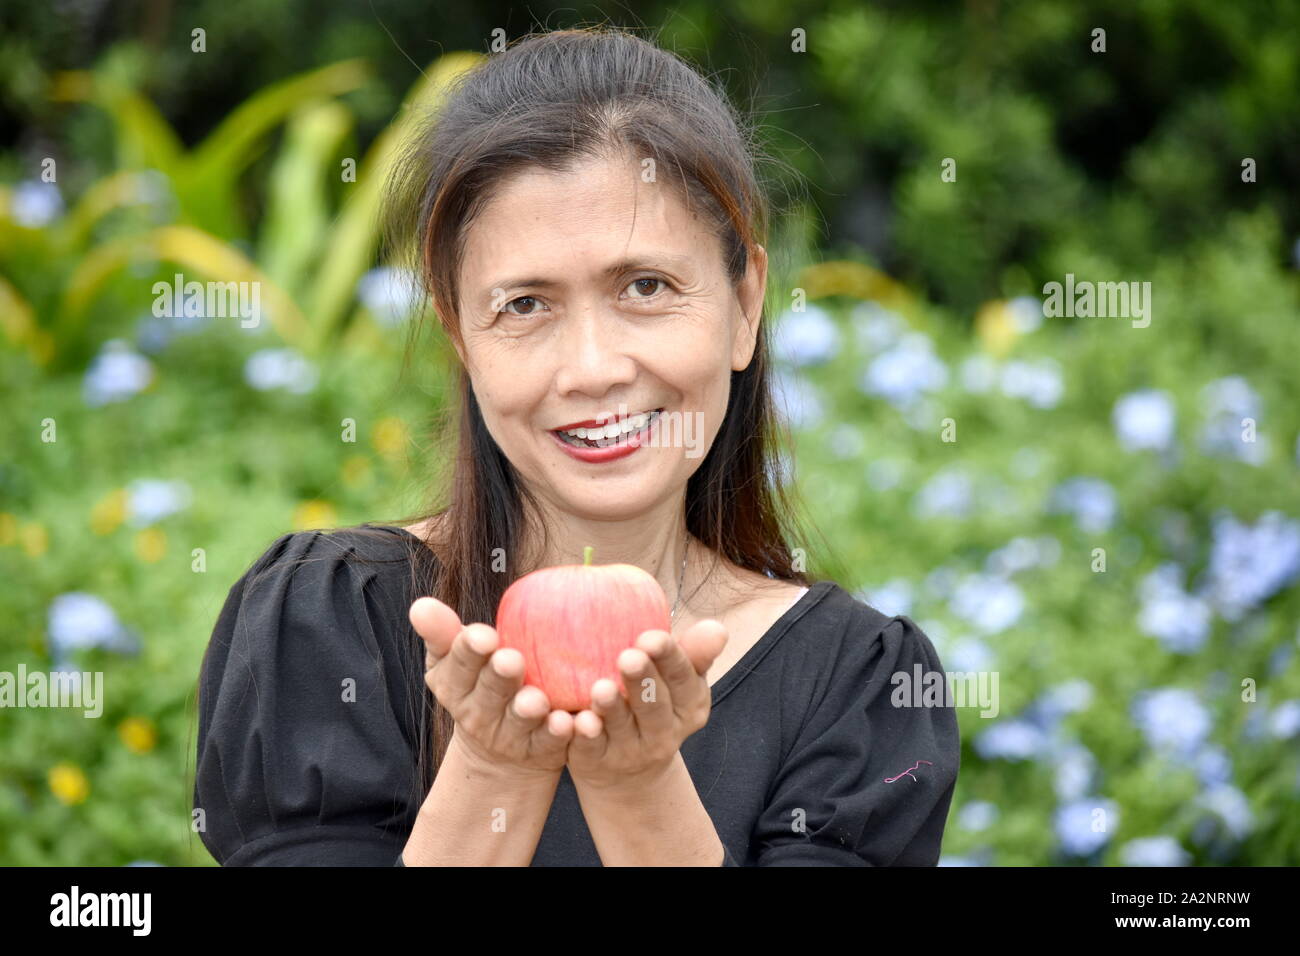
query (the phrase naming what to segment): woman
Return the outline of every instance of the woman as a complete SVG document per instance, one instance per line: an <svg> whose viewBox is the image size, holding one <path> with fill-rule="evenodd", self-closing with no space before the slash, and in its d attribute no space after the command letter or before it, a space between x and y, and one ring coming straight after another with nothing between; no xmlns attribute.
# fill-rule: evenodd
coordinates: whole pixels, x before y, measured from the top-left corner
<svg viewBox="0 0 1300 956"><path fill-rule="evenodd" d="M679 58L623 32L576 29L526 38L467 74L394 179L392 218L399 240L410 237L431 300L459 359L459 429L447 504L410 523L284 534L231 590L203 664L195 802L206 846L228 865L934 865L959 766L958 724L951 709L893 706L891 675L943 670L932 644L907 617L885 617L829 580L811 581L788 542L772 458L775 437L764 319L766 213L748 140L723 97ZM490 623L505 587L535 568L578 563L589 544L599 563L635 563L657 578L672 606L671 633L649 632L619 658L623 685L659 689L649 704L606 679L592 687L593 706L575 715L552 709L540 688L522 685L522 655L502 647Z"/></svg>

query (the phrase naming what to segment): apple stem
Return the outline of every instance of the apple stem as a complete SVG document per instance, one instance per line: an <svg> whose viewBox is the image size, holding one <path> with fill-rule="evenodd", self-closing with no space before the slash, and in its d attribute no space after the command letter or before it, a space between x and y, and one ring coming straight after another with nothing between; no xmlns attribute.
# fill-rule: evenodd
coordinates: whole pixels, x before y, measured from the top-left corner
<svg viewBox="0 0 1300 956"><path fill-rule="evenodd" d="M592 546L585 546L583 553L584 558L583 562L584 566L591 566L594 549Z"/></svg>

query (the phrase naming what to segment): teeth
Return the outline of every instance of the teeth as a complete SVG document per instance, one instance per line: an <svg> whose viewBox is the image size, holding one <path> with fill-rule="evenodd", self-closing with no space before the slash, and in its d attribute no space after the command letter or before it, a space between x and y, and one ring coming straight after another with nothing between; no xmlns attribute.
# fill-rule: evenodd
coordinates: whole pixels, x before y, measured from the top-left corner
<svg viewBox="0 0 1300 956"><path fill-rule="evenodd" d="M641 413L604 426L586 427L560 431L559 434L569 439L571 444L581 447L598 447L602 448L617 444L624 435L643 429L661 414L657 411L647 413Z"/></svg>

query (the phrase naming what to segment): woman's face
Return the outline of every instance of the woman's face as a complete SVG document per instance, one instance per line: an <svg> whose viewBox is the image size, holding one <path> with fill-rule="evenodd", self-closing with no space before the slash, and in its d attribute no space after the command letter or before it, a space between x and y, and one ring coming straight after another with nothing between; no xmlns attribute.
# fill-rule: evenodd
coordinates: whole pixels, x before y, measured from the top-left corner
<svg viewBox="0 0 1300 956"><path fill-rule="evenodd" d="M688 211L670 186L644 181L640 162L627 160L589 160L565 173L531 169L507 180L469 228L460 278L461 355L489 431L531 491L556 510L590 519L616 520L634 517L679 500L688 478L698 468L720 428L728 400L731 371L744 369L752 358L766 277L766 253L754 255L739 289L725 275L721 245L697 210ZM607 452L570 449L555 432L585 421L640 424L636 416L662 409L660 416ZM640 448L619 455L640 437Z"/></svg>

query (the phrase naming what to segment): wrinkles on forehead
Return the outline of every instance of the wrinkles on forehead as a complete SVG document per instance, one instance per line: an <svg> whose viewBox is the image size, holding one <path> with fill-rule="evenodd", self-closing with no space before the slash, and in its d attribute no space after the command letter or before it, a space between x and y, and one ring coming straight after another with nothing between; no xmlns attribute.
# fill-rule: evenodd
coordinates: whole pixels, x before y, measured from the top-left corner
<svg viewBox="0 0 1300 956"><path fill-rule="evenodd" d="M459 260L457 298L462 319L497 311L492 305L504 295L563 291L573 286L606 282L639 269L663 272L683 284L696 284L710 266L707 250L710 246L719 266L725 267L715 224L682 202L682 191L674 187L663 193L659 181L642 181L639 162L625 153L618 161L589 159L558 171L533 167L507 176L476 204L458 247Z"/></svg>

